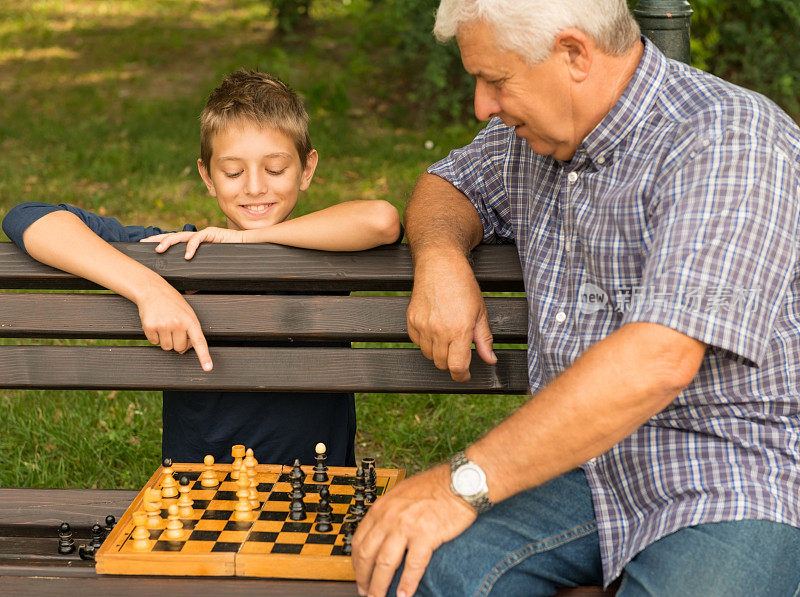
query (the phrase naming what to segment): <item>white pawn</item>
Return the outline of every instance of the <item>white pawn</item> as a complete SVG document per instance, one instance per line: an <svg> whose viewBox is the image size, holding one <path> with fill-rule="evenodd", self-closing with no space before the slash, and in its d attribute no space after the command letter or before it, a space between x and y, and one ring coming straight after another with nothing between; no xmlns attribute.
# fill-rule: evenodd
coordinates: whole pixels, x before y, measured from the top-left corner
<svg viewBox="0 0 800 597"><path fill-rule="evenodd" d="M161 525L161 491L155 488L148 488L145 493L144 499L145 503L145 508L147 515L147 528L159 528Z"/></svg>
<svg viewBox="0 0 800 597"><path fill-rule="evenodd" d="M183 536L183 524L179 518L179 507L175 504L171 504L168 509L168 520L164 534L165 538L169 540L180 540Z"/></svg>
<svg viewBox="0 0 800 597"><path fill-rule="evenodd" d="M169 458L165 458L162 463L164 479L162 486L161 493L163 498L168 499L176 497L178 493L177 483L173 476L172 460Z"/></svg>
<svg viewBox="0 0 800 597"><path fill-rule="evenodd" d="M249 497L250 493L249 488L250 482L248 479L246 473L239 476L237 483L238 489L236 493L238 499L233 516L233 520L242 521L251 520L252 516L252 507Z"/></svg>
<svg viewBox="0 0 800 597"><path fill-rule="evenodd" d="M200 479L201 486L207 488L218 487L219 482L213 468L214 464L214 458L211 454L204 457L204 470L201 474Z"/></svg>
<svg viewBox="0 0 800 597"><path fill-rule="evenodd" d="M133 515L133 519L135 526L135 528L131 536L133 540L133 547L137 550L145 550L149 548L149 542L150 534L147 528L147 512L138 509Z"/></svg>
<svg viewBox="0 0 800 597"><path fill-rule="evenodd" d="M251 466L246 468L246 471L249 484L249 494L248 496L252 510L260 507L260 505L258 494L258 489L257 472L255 468Z"/></svg>
<svg viewBox="0 0 800 597"><path fill-rule="evenodd" d="M180 509L180 514L182 518L191 518L193 513L193 508L192 508L194 501L189 496L191 489L187 477L183 476L180 483L179 490L181 494L177 502L177 504Z"/></svg>

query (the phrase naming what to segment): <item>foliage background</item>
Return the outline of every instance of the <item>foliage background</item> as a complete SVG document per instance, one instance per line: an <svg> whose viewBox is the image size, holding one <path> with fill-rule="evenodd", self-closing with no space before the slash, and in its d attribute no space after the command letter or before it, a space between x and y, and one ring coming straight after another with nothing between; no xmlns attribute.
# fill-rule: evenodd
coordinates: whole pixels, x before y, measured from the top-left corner
<svg viewBox="0 0 800 597"><path fill-rule="evenodd" d="M146 223L176 229L191 221L199 226L222 224L215 203L208 197L194 167L199 148L197 118L206 96L225 73L242 67L265 69L290 82L305 98L311 117L311 135L322 158L314 181L296 210L301 214L350 198L387 199L402 210L418 173L450 149L467 143L480 127L471 114L472 80L463 72L455 45L438 45L430 34L437 0L1 0L0 19L0 218L20 200L67 202L132 223ZM160 452L160 395L153 392L4 392L0 392L0 486L79 487L139 487L157 465ZM797 117L800 97L800 15L797 0L693 0L694 63L719 75L767 94ZM358 395L358 452L375 456L380 464L419 470L465 446L521 404L526 397L391 395Z"/></svg>

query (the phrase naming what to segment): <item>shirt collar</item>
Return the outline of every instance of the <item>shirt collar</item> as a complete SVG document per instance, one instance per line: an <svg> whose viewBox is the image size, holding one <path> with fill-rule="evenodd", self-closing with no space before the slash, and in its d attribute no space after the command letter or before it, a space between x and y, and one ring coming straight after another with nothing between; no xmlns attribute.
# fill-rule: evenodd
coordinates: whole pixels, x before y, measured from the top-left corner
<svg viewBox="0 0 800 597"><path fill-rule="evenodd" d="M578 153L584 153L595 165L600 166L609 162L609 158L613 150L649 112L659 93L661 85L667 74L670 61L647 39L642 37L644 44L643 56L631 80L622 95L611 110L583 141L578 148Z"/></svg>

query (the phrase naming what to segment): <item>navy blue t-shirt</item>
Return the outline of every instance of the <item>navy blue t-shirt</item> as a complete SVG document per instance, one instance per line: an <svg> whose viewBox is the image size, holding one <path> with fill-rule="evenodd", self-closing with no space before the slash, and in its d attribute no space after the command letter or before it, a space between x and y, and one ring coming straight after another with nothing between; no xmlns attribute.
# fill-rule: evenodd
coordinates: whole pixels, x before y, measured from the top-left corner
<svg viewBox="0 0 800 597"><path fill-rule="evenodd" d="M322 441L327 447L327 464L334 466L355 466L354 444L356 424L354 395L345 393L312 393L163 391L162 454L178 462L201 462L206 454L212 454L217 462L231 462L230 446L241 443L254 449L255 456L261 463L290 464L298 457L304 465L314 463L315 444ZM9 212L2 223L3 231L18 246L24 250L23 233L36 220L53 211L68 211L78 217L93 231L108 242L136 242L149 236L169 232L153 226L124 226L114 218L104 217L70 205L28 202L18 205ZM281 346L289 344L276 342L220 343L210 344L213 359L213 346ZM292 342L290 346L342 346L342 344L302 343ZM186 224L183 231L196 231L195 226Z"/></svg>

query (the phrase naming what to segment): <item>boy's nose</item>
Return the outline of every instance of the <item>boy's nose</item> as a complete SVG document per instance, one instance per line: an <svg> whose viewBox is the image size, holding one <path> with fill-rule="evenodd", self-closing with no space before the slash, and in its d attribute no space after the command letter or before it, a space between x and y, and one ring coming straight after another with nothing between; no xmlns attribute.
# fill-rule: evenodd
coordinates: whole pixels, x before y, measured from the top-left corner
<svg viewBox="0 0 800 597"><path fill-rule="evenodd" d="M250 173L247 178L245 191L248 195L257 196L265 193L267 189L267 177L260 173Z"/></svg>

